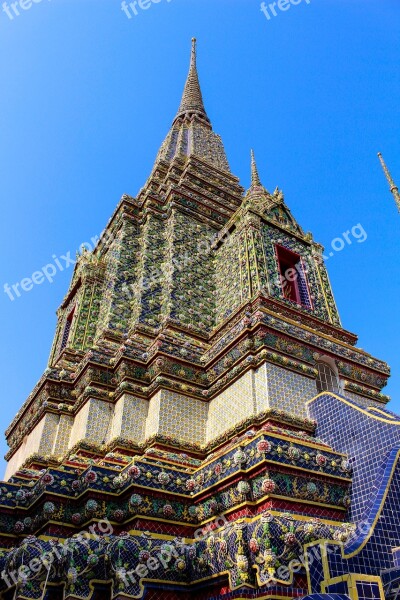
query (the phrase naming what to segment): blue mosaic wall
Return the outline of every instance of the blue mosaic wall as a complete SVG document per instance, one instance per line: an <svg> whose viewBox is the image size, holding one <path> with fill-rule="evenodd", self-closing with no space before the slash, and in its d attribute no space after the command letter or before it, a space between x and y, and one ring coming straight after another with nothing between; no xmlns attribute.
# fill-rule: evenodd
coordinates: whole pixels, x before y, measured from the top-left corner
<svg viewBox="0 0 400 600"><path fill-rule="evenodd" d="M337 578L345 578L352 574L362 574L352 588L358 598L381 598L383 593L381 583L373 580L386 571L383 581L389 589L391 577L398 576L396 548L400 547L400 509L399 505L400 491L400 418L385 409L369 408L365 409L353 401L326 392L308 404L310 416L318 421L317 435L332 445L336 451L347 453L354 469L351 511L352 521L357 524L354 535L344 544L337 542L323 542L308 549L317 552L310 563L310 588L316 592L343 592L343 580L338 583ZM333 584L328 586L330 579Z"/></svg>
<svg viewBox="0 0 400 600"><path fill-rule="evenodd" d="M371 493L379 483L379 479L382 475L381 469L387 462L390 452L395 446L400 445L400 417L383 408L365 408L353 401L337 395L332 395L327 393L319 396L308 404L308 409L310 417L318 422L317 436L333 447L337 451L347 455L353 470L353 488L351 510L350 515L353 522L363 521L370 511L373 500Z"/></svg>

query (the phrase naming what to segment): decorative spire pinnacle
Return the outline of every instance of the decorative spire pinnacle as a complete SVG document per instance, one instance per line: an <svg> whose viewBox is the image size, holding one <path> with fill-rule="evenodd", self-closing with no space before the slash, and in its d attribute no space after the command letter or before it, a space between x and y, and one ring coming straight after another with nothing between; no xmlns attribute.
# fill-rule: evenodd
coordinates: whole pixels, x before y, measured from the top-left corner
<svg viewBox="0 0 400 600"><path fill-rule="evenodd" d="M393 194L397 207L400 213L400 196L399 189L396 185L380 152L379 151L378 156L380 161L385 175L388 181L391 193Z"/></svg>
<svg viewBox="0 0 400 600"><path fill-rule="evenodd" d="M196 38L192 38L192 44L190 66L181 102L175 121L180 117L195 114L203 118L208 122L210 122L205 110L198 76L196 60L197 57L196 52Z"/></svg>
<svg viewBox="0 0 400 600"><path fill-rule="evenodd" d="M251 181L250 188L247 190L245 198L246 198L247 206L250 206L262 212L268 210L273 203L272 197L266 188L262 185L258 171L254 152L251 148Z"/></svg>
<svg viewBox="0 0 400 600"><path fill-rule="evenodd" d="M256 163L254 152L255 151L251 150L251 187L257 187L261 186L261 183Z"/></svg>

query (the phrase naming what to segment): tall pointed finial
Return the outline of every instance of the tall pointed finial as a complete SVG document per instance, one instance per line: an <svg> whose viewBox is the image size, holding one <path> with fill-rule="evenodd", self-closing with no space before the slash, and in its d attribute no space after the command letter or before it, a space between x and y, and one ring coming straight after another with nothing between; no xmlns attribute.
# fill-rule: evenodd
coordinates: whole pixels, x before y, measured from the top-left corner
<svg viewBox="0 0 400 600"><path fill-rule="evenodd" d="M196 52L196 48L197 40L194 36L191 41L192 42L191 59L191 63L194 63L194 66L196 66L196 59L197 57Z"/></svg>
<svg viewBox="0 0 400 600"><path fill-rule="evenodd" d="M189 73L186 82L181 102L175 121L180 117L185 116L189 116L196 114L207 121L209 124L209 120L204 105L199 80L197 69L197 55L196 46L197 42L196 38L192 38L191 55Z"/></svg>
<svg viewBox="0 0 400 600"><path fill-rule="evenodd" d="M261 186L261 183L257 167L254 152L252 148L251 153L251 187L260 186Z"/></svg>
<svg viewBox="0 0 400 600"><path fill-rule="evenodd" d="M394 197L397 207L400 213L400 195L399 190L394 181L383 158L381 153L379 151L378 156L380 161L385 175L389 184L390 190Z"/></svg>

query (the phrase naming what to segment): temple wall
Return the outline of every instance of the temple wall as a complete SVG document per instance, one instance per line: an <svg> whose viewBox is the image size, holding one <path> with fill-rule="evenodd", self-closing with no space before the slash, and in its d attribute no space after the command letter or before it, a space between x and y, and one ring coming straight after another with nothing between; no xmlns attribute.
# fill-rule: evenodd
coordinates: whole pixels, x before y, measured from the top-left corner
<svg viewBox="0 0 400 600"><path fill-rule="evenodd" d="M12 475L16 472L18 468L22 463L23 462L20 458L21 454L22 456L23 447L22 445L19 449L7 463L6 471L4 477L4 481L8 481Z"/></svg>
<svg viewBox="0 0 400 600"><path fill-rule="evenodd" d="M212 440L241 421L252 415L256 412L255 398L253 396L253 371L249 370L241 377L210 402L209 407L206 431L206 443Z"/></svg>
<svg viewBox="0 0 400 600"><path fill-rule="evenodd" d="M111 440L120 437L128 439L136 443L143 443L145 436L145 430L147 414L148 415L149 401L135 397L128 394L124 394L115 405L114 414L110 435Z"/></svg>
<svg viewBox="0 0 400 600"><path fill-rule="evenodd" d="M90 399L76 415L47 413L37 425L8 463L6 478L12 476L30 455L35 453L60 457L82 440L102 445L116 438L124 438L139 444L145 443L155 435L168 436L184 443L190 442L204 446L244 420L272 408L285 411L301 418L308 417L306 403L318 394L315 381L308 377L267 362L256 369L250 369L209 403L167 390L160 390L149 401L125 393L115 405L96 399ZM344 396L366 408L371 407L382 409L382 404L350 392L344 392Z"/></svg>
<svg viewBox="0 0 400 600"><path fill-rule="evenodd" d="M158 432L160 415L161 390L150 399L149 404L148 413L145 425L145 439L149 439L150 437L154 435Z"/></svg>
<svg viewBox="0 0 400 600"><path fill-rule="evenodd" d="M165 314L185 325L195 325L208 331L214 324L215 287L214 268L213 261L210 255L210 242L214 231L209 225L201 223L176 210L174 210L168 224L169 229L167 233L168 243L168 264L174 265L168 274L164 292L163 310ZM183 290L188 290L184 294Z"/></svg>
<svg viewBox="0 0 400 600"><path fill-rule="evenodd" d="M150 212L141 228L140 239L140 252L138 256L138 284L132 287L133 297L130 306L130 328L138 321L152 327L160 324L163 316L161 312L163 301L163 292L166 273L163 267L166 257L166 226L165 222Z"/></svg>
<svg viewBox="0 0 400 600"><path fill-rule="evenodd" d="M210 402L206 434L206 442L209 442L243 420L271 408L279 409L303 418L307 417L306 402L317 395L316 384L314 380L281 367L269 363L265 363L256 370L249 370L240 378L218 396Z"/></svg>
<svg viewBox="0 0 400 600"><path fill-rule="evenodd" d="M268 407L286 411L296 416L304 418L307 418L306 402L317 395L316 381L300 374L266 362L263 366L266 371L266 377L268 388Z"/></svg>
<svg viewBox="0 0 400 600"><path fill-rule="evenodd" d="M86 429L89 411L89 403L86 403L80 410L76 415L72 429L69 444L69 448L73 447L79 440L84 438Z"/></svg>
<svg viewBox="0 0 400 600"><path fill-rule="evenodd" d="M266 365L264 362L260 367L253 371L253 380L254 392L256 407L256 415L264 411L269 408L268 388L267 381L267 376Z"/></svg>
<svg viewBox="0 0 400 600"><path fill-rule="evenodd" d="M57 428L55 433L55 437L51 453L56 456L63 457L67 451L74 422L74 417L71 415L61 414L58 419L58 423Z"/></svg>
<svg viewBox="0 0 400 600"><path fill-rule="evenodd" d="M46 413L41 421L43 425L41 429L36 432L36 427L31 434L33 434L33 441L29 440L27 444L27 456L36 451L43 455L50 455L52 451L54 442L57 432L57 428L60 417L59 415L52 413ZM32 445L38 449L36 450L32 450Z"/></svg>
<svg viewBox="0 0 400 600"><path fill-rule="evenodd" d="M29 456L36 453L43 455L50 455L52 451L53 446L56 435L59 416L52 413L46 413L40 421L32 431L26 438L21 446L8 463L6 471L5 478L8 479L13 475Z"/></svg>
<svg viewBox="0 0 400 600"><path fill-rule="evenodd" d="M208 408L208 403L202 401L169 391L162 391L161 394L159 433L163 435L170 435L179 439L185 442L192 442L202 444L205 442L205 438Z"/></svg>
<svg viewBox="0 0 400 600"><path fill-rule="evenodd" d="M239 235L236 230L221 246L218 250L215 260L216 272L215 271L216 306L215 323L219 324L237 308L242 302L241 276L239 254L240 256L240 240Z"/></svg>
<svg viewBox="0 0 400 600"><path fill-rule="evenodd" d="M150 401L145 434L146 440L156 433L166 436L170 436L184 442L190 442L201 444L205 443L205 435L208 407L208 403L166 390L162 390L155 395Z"/></svg>
<svg viewBox="0 0 400 600"><path fill-rule="evenodd" d="M75 444L84 439L89 442L102 444L108 441L110 432L114 407L109 403L96 399L90 399L77 414L72 429L68 448L72 448Z"/></svg>
<svg viewBox="0 0 400 600"><path fill-rule="evenodd" d="M107 266L105 277L107 283L103 288L99 286L95 297L98 302L94 307L90 304L90 312L96 310L98 315L97 319L93 319L88 310L87 316L89 325L93 320L96 324L96 336L100 335L103 330L111 326L111 328L117 324L119 329L125 331L129 330L129 322L132 313L130 301L130 294L137 279L140 244L139 239L140 232L137 225L128 218L126 218L117 234L103 256Z"/></svg>

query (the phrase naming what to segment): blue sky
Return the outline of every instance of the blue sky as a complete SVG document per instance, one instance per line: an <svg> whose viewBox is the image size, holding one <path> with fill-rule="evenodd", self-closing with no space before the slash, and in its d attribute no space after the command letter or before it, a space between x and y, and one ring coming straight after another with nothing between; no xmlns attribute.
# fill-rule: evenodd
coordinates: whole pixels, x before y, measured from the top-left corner
<svg viewBox="0 0 400 600"><path fill-rule="evenodd" d="M222 136L232 169L246 188L249 183L249 149L254 146L263 182L272 191L278 184L284 191L286 200L301 225L330 250L332 241L360 223L367 236L362 243L354 238L326 262L344 327L358 334L361 347L389 363L394 371L386 392L393 396L392 409L400 412L399 306L400 288L399 234L400 220L375 154L381 150L400 186L400 152L399 117L400 3L396 0L306 0L268 20L260 10L260 0L162 0L128 18L121 9L121 0L44 0L29 4L25 10L20 7L18 16L0 10L0 132L1 265L0 282L1 338L0 351L2 404L0 430L5 429L45 369L56 324L55 312L67 289L72 269L57 273L52 284L46 281L12 301L3 291L4 283L15 284L67 252L74 254L79 245L102 231L123 192L135 195L146 180L159 147L177 110L188 67L191 36L198 37L198 65L207 110L215 129ZM0 455L7 449L1 438Z"/></svg>

